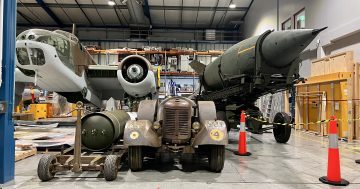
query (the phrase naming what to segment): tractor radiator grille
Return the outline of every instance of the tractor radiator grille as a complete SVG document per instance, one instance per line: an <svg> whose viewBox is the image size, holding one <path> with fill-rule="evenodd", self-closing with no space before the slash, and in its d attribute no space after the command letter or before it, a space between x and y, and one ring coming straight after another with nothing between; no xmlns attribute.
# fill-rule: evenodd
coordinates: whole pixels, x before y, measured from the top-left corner
<svg viewBox="0 0 360 189"><path fill-rule="evenodd" d="M163 138L165 141L178 144L187 142L190 139L191 135L191 108L185 107L164 107L164 117L162 130L163 134Z"/></svg>

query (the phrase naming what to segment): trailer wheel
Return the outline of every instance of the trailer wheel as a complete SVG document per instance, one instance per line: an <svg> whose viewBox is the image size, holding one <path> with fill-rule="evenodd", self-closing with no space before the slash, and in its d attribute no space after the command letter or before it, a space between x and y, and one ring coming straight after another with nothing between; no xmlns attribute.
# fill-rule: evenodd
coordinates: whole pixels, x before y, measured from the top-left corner
<svg viewBox="0 0 360 189"><path fill-rule="evenodd" d="M221 172L224 166L225 154L225 146L221 145L213 145L215 146L210 146L210 150L209 153L210 153L208 158L210 171L215 172Z"/></svg>
<svg viewBox="0 0 360 189"><path fill-rule="evenodd" d="M142 150L141 146L130 146L128 149L128 154L129 166L132 172L133 171L140 171L142 169L143 163L143 159Z"/></svg>
<svg viewBox="0 0 360 189"><path fill-rule="evenodd" d="M56 162L57 161L55 156L53 155L47 154L42 156L39 162L37 170L38 176L41 181L48 181L54 178L56 171L54 166Z"/></svg>
<svg viewBox="0 0 360 189"><path fill-rule="evenodd" d="M274 128L273 127L273 132L275 139L278 143L285 143L289 140L291 133L291 127L288 125L279 125L284 123L289 124L291 123L291 119L289 115L284 112L279 112L275 115L273 123L281 123L279 124L273 124Z"/></svg>
<svg viewBox="0 0 360 189"><path fill-rule="evenodd" d="M106 181L112 181L116 179L117 178L118 170L119 161L118 160L118 156L114 155L109 155L107 156L106 156L104 164L104 177Z"/></svg>

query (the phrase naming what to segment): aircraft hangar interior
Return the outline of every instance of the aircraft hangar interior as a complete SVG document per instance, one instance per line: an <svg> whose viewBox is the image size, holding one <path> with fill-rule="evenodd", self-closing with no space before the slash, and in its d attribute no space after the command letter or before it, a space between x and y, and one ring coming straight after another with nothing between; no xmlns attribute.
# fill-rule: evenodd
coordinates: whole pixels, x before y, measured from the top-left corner
<svg viewBox="0 0 360 189"><path fill-rule="evenodd" d="M229 188L291 188L360 188L360 0L319 0L0 0L0 61L0 189L25 188L137 188L152 189Z"/></svg>

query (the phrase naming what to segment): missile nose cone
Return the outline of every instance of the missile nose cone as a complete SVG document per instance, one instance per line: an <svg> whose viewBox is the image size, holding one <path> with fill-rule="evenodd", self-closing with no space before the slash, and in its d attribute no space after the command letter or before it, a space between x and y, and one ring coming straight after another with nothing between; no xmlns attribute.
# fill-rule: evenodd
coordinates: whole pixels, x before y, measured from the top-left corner
<svg viewBox="0 0 360 189"><path fill-rule="evenodd" d="M320 32L326 29L326 27L319 29L302 29L298 30L276 31L271 33L264 39L261 50L263 56L266 61L266 63L274 67L278 67L279 68L287 66L293 62L299 55L311 42Z"/></svg>
<svg viewBox="0 0 360 189"><path fill-rule="evenodd" d="M317 29L313 29L312 34L316 36L317 35L322 31L328 28L329 27L322 27L324 28Z"/></svg>

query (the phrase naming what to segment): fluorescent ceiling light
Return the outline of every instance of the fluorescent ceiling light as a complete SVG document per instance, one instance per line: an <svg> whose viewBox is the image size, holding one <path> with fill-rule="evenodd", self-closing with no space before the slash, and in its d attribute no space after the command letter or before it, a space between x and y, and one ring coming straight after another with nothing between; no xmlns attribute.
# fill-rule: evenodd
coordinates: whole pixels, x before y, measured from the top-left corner
<svg viewBox="0 0 360 189"><path fill-rule="evenodd" d="M231 4L230 3L229 8L236 8L236 4Z"/></svg>
<svg viewBox="0 0 360 189"><path fill-rule="evenodd" d="M115 5L115 2L110 0L108 1L108 5L113 6Z"/></svg>

